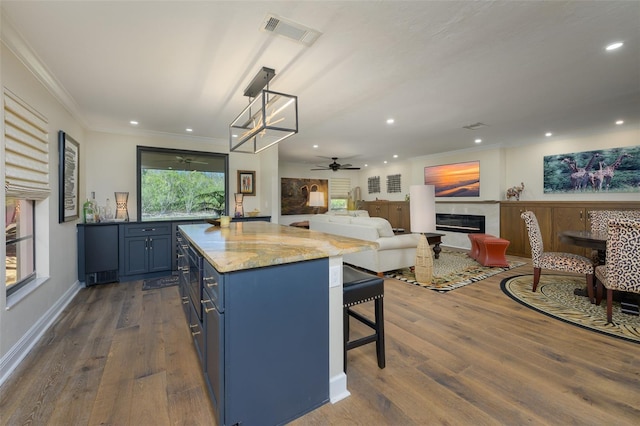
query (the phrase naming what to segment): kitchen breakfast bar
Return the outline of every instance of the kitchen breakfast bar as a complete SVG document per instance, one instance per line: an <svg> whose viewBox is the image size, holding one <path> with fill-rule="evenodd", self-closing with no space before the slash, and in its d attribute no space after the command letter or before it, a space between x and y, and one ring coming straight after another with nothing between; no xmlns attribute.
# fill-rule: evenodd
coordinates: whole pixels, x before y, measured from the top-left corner
<svg viewBox="0 0 640 426"><path fill-rule="evenodd" d="M189 326L201 363L219 425L282 424L297 418L329 401L336 402L348 396L346 375L343 370L342 260L344 254L378 248L376 243L264 222L236 222L225 228L204 224L180 225L177 239L181 298Z"/></svg>

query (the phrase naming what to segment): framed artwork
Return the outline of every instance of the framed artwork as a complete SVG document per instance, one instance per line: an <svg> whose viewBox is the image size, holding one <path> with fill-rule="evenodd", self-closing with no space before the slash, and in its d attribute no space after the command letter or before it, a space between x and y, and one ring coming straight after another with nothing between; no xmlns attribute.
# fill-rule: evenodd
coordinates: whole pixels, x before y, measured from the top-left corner
<svg viewBox="0 0 640 426"><path fill-rule="evenodd" d="M480 166L480 161L467 162L425 167L424 170L424 183L427 185L435 185L435 197L479 197L480 193L480 174L479 170Z"/></svg>
<svg viewBox="0 0 640 426"><path fill-rule="evenodd" d="M62 130L58 132L59 152L59 223L75 220L79 218L79 144Z"/></svg>
<svg viewBox="0 0 640 426"><path fill-rule="evenodd" d="M295 215L325 213L328 211L329 203L329 183L328 179L283 178L281 178L281 215ZM322 193L320 197L323 201L323 206L313 206L311 193Z"/></svg>
<svg viewBox="0 0 640 426"><path fill-rule="evenodd" d="M544 187L544 193L596 193L619 192L640 192L640 146L632 146L628 147L597 150L545 156L543 161Z"/></svg>
<svg viewBox="0 0 640 426"><path fill-rule="evenodd" d="M237 192L243 194L247 196L255 196L255 171L248 171L238 170L237 175L237 186L238 184Z"/></svg>

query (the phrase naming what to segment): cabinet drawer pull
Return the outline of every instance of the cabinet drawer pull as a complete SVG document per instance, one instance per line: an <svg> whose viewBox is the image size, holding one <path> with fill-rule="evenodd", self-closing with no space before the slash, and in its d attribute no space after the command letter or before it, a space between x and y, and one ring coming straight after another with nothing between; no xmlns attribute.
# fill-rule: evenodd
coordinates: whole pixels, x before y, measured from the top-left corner
<svg viewBox="0 0 640 426"><path fill-rule="evenodd" d="M183 299L182 304L188 304L189 302L189 300L184 300Z"/></svg>
<svg viewBox="0 0 640 426"><path fill-rule="evenodd" d="M193 337L194 336L198 335L202 332L199 331L195 331L197 332L193 332L191 333Z"/></svg>
<svg viewBox="0 0 640 426"><path fill-rule="evenodd" d="M192 329L197 328L198 326L198 324L191 324L188 326Z"/></svg>
<svg viewBox="0 0 640 426"><path fill-rule="evenodd" d="M205 306L204 305L206 305L206 303L211 303L213 306L213 301L209 299L207 300L201 300L202 306L203 304L205 314L216 310L215 305L211 308L208 308Z"/></svg>
<svg viewBox="0 0 640 426"><path fill-rule="evenodd" d="M177 257L180 258L185 257L185 255L183 254L178 254Z"/></svg>
<svg viewBox="0 0 640 426"><path fill-rule="evenodd" d="M155 228L144 228L140 231L145 232L152 232L156 230Z"/></svg>

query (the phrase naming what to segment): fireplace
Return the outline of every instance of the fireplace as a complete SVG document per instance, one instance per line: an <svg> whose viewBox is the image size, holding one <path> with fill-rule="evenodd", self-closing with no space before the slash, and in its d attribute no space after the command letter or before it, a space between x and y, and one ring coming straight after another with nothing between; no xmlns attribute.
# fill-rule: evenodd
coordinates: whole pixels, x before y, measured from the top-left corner
<svg viewBox="0 0 640 426"><path fill-rule="evenodd" d="M436 213L436 230L464 233L485 233L485 216L477 215L453 214L446 214Z"/></svg>

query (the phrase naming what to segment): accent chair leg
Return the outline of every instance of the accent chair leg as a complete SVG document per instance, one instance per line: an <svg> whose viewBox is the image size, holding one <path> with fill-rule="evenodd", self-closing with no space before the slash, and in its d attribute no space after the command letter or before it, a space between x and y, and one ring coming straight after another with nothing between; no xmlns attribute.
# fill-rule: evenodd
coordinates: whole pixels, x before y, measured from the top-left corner
<svg viewBox="0 0 640 426"><path fill-rule="evenodd" d="M613 291L614 290L607 288L607 321L608 323L612 323L612 307Z"/></svg>
<svg viewBox="0 0 640 426"><path fill-rule="evenodd" d="M601 281L597 279L596 280L596 303L594 303L598 306L600 305L603 293L603 287L604 287Z"/></svg>
<svg viewBox="0 0 640 426"><path fill-rule="evenodd" d="M534 272L533 283L532 292L536 292L537 287L540 279L541 272L541 268L537 267L534 267Z"/></svg>
<svg viewBox="0 0 640 426"><path fill-rule="evenodd" d="M587 288L587 292L590 303L594 304L594 283L595 277L594 279L594 274L586 274Z"/></svg>

